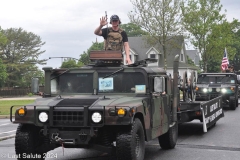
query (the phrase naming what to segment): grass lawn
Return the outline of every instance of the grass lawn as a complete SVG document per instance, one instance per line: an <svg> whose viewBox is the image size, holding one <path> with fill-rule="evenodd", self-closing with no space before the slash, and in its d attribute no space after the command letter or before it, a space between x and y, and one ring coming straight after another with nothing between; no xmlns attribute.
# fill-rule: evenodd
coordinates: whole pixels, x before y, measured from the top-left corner
<svg viewBox="0 0 240 160"><path fill-rule="evenodd" d="M21 105L25 105L33 103L35 100L0 100L0 115L8 115L10 114L10 110L11 106L15 106L16 105L20 107ZM15 110L17 107L14 107L15 109L13 109L13 115L15 112Z"/></svg>

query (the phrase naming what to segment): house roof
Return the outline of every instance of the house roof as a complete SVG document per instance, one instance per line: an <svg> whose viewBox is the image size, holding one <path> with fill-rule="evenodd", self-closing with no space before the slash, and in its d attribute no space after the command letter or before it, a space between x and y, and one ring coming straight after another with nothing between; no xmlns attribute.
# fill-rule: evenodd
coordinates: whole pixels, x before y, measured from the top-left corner
<svg viewBox="0 0 240 160"><path fill-rule="evenodd" d="M141 37L128 37L129 44L131 49L135 51L137 54L138 52L138 60L141 60L146 59L146 54L150 47L147 47L147 45L143 38Z"/></svg>
<svg viewBox="0 0 240 160"><path fill-rule="evenodd" d="M159 54L163 54L163 50L161 46L160 48L160 45L151 45L147 43L144 37L128 37L128 39L131 50L134 50L138 55L137 60L141 60L146 59L148 55L146 54L152 46L153 47L159 50ZM175 56L175 55L180 54L183 49L184 54L183 52L184 55L185 53L184 37L182 36L174 36L176 37L172 37L168 38L170 39L167 43L166 48L167 46L167 66L168 68L172 68L173 66L173 60ZM185 59L184 62L180 62L179 67L184 68L189 68L196 69L197 67L192 66L188 64L187 65L187 60ZM161 64L160 62L160 67L162 67L164 66L164 62L163 60ZM183 57L185 58L185 56Z"/></svg>

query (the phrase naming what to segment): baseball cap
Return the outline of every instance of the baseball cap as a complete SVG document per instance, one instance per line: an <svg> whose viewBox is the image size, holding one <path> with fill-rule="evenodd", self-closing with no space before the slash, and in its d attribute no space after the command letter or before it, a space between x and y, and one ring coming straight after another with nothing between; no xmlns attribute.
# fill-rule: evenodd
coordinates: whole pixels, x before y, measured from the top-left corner
<svg viewBox="0 0 240 160"><path fill-rule="evenodd" d="M119 17L116 15L112 15L111 17L111 21L114 20L119 20Z"/></svg>

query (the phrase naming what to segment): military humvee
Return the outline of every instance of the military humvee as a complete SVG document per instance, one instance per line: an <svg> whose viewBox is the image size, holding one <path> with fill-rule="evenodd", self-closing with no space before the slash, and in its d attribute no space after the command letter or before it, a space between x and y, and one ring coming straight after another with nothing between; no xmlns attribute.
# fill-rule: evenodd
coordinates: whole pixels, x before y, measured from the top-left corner
<svg viewBox="0 0 240 160"><path fill-rule="evenodd" d="M237 75L234 73L203 73L198 76L198 80L196 86L196 101L206 100L210 100L217 97L221 95L223 104L229 106L231 110L235 110L238 105L238 87L239 85L237 79Z"/></svg>
<svg viewBox="0 0 240 160"><path fill-rule="evenodd" d="M181 90L182 97L181 97L180 101L180 105L177 113L179 118L178 120L179 124L186 122L190 122L194 120L200 120L200 122L203 122L203 131L207 133L207 128L213 127L220 118L224 117L223 107L222 102L222 96L220 95L216 95L218 96L211 98L213 99L201 99L201 101L195 101L200 99L196 98L196 89L199 90L197 82L196 74L193 70L193 73L192 71L189 79L187 75L187 72L184 72L181 80L179 84L179 90ZM188 79L190 80L189 82Z"/></svg>
<svg viewBox="0 0 240 160"><path fill-rule="evenodd" d="M49 67L42 68L45 72L45 85L43 97L36 100L33 104L16 108L15 115L15 120L12 120L12 110L17 106L12 106L11 111L11 121L19 124L16 134L15 145L16 154L23 156L30 155L39 155L39 159L44 159L44 155L49 151L57 147L62 146L66 148L91 148L104 151L114 151L118 159L144 159L145 149L145 142L157 138L162 149L171 149L175 147L178 135L177 109L179 105L179 93L177 85L178 62L179 56L176 56L174 63L174 79L167 75L164 69L157 67L147 67L147 64L151 59L145 60L126 66L121 65L120 60L119 53L111 53L109 50L97 53L93 52L90 56L92 64L80 68L70 69L53 69Z"/></svg>

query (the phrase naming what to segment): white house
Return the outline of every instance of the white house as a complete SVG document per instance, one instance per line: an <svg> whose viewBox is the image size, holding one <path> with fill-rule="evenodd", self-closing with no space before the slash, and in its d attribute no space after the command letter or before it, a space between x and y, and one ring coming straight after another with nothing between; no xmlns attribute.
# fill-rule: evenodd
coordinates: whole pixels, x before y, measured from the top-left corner
<svg viewBox="0 0 240 160"><path fill-rule="evenodd" d="M148 58L153 58L158 60L159 62L149 64L149 66L155 66L164 67L164 59L162 47L159 46L161 45L149 45L143 37L128 37L130 48L130 56L133 63L136 61L142 60ZM173 75L173 62L175 55L180 54L179 73L181 77L186 70L189 78L191 76L191 72L194 71L197 73L198 67L189 65L187 62L186 51L185 47L184 38L183 36L177 36L175 37L171 37L171 39L167 44L167 72ZM126 63L125 58L126 60L125 53L123 53L124 59L124 63Z"/></svg>

